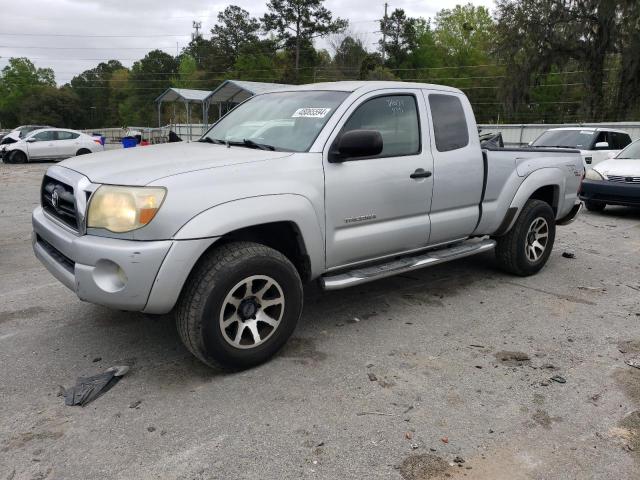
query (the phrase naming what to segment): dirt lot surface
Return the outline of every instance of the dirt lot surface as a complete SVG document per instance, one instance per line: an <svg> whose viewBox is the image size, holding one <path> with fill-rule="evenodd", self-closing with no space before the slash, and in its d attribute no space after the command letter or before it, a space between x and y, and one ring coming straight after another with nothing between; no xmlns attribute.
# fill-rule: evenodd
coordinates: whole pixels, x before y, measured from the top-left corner
<svg viewBox="0 0 640 480"><path fill-rule="evenodd" d="M170 316L156 318L115 311L81 302L35 261L30 244L30 212L38 202L39 181L48 164L0 166L0 480L35 479L430 479L640 479L640 370L626 364L640 358L640 210L608 207L603 214L584 213L574 224L560 229L549 265L537 276L519 279L496 271L491 253L333 294L308 288L303 319L287 347L272 362L242 373L226 374L208 369L194 360L181 344ZM58 395L60 385L71 386L77 376L93 374L123 362L132 366L131 372L106 394L86 407L67 407ZM576 253L574 259L561 257L564 250Z"/></svg>

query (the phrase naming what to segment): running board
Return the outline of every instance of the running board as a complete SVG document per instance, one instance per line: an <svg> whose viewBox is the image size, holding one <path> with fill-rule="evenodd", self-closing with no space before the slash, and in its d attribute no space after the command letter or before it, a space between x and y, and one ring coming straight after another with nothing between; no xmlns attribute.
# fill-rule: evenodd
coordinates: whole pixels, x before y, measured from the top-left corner
<svg viewBox="0 0 640 480"><path fill-rule="evenodd" d="M320 282L323 290L336 290L345 288L418 269L462 258L494 249L497 241L489 239L482 240L469 240L455 246L431 251L418 255L400 258L384 263L371 266L358 268L342 273L321 277Z"/></svg>

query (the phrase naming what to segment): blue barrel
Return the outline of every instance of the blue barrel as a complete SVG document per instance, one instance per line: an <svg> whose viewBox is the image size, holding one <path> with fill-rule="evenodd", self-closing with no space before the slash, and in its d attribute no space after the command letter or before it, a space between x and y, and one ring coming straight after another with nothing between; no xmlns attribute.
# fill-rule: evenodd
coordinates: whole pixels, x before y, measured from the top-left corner
<svg viewBox="0 0 640 480"><path fill-rule="evenodd" d="M136 147L137 145L137 139L133 137L124 137L123 139L122 137L122 142L123 148L129 148Z"/></svg>

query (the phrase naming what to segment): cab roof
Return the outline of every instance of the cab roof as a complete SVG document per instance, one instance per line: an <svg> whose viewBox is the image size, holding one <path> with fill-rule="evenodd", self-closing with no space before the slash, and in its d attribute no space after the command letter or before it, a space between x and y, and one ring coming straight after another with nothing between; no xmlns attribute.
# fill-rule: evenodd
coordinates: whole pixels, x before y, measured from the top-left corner
<svg viewBox="0 0 640 480"><path fill-rule="evenodd" d="M296 86L289 86L275 90L280 92L285 91L330 90L331 91L356 92L366 93L372 91L383 89L425 89L436 90L460 94L462 94L462 91L453 87L432 84L396 81L340 81L336 82L324 82L300 85Z"/></svg>

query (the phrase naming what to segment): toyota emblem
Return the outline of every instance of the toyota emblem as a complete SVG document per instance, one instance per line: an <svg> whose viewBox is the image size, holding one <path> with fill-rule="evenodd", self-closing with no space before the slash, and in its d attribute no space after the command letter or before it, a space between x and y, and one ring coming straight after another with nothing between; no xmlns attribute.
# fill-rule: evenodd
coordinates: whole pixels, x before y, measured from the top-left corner
<svg viewBox="0 0 640 480"><path fill-rule="evenodd" d="M58 209L59 201L59 195L57 190L54 190L51 197L51 202L53 206L56 210Z"/></svg>

